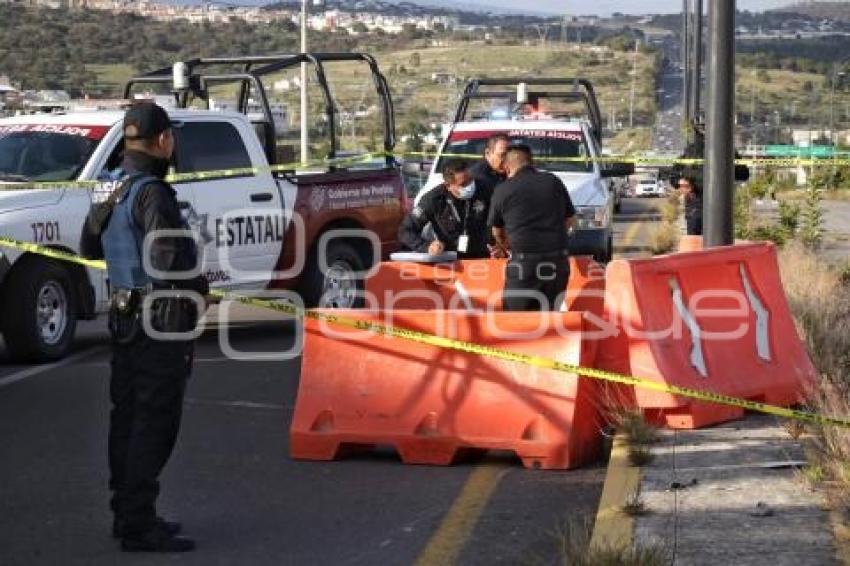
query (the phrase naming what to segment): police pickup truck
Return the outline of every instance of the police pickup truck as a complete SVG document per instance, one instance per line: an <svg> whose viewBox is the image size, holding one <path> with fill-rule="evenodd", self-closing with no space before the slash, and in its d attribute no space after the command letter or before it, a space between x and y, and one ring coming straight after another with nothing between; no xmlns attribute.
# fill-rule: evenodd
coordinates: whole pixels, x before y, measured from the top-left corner
<svg viewBox="0 0 850 566"><path fill-rule="evenodd" d="M387 156L393 148L393 110L387 84L374 59L364 54L303 54L297 55L193 60L131 80L123 95L129 99L138 85L174 84L175 109L168 109L177 142L173 184L185 218L203 249L202 271L213 287L253 291L281 289L295 290L307 305L355 307L362 283L358 273L395 251L398 226L403 216L405 195L400 171L391 157L376 162L306 168L279 166L273 122L261 79L264 74L306 63L314 67L325 95L329 123L334 124L334 107L322 63L348 61L369 65L381 103ZM77 253L83 222L93 202L108 195L118 184L109 174L121 162L123 109L62 114L26 115L0 120L0 236ZM0 329L13 360L41 361L59 358L68 351L78 319L91 319L106 311L110 285L105 272L0 246ZM264 116L193 109L193 100L205 98L205 85L230 81L237 84L242 111L250 98L260 102ZM336 140L331 126L328 158L335 158ZM230 65L238 65L238 72L205 73Z"/></svg>
<svg viewBox="0 0 850 566"><path fill-rule="evenodd" d="M448 156L481 156L488 138L496 134L506 134L512 142L526 144L531 148L538 168L556 174L566 186L577 212L575 228L569 238L570 252L577 254L591 254L600 262L609 262L613 253L613 217L618 199L614 178L629 176L633 171L633 165L598 160L602 155L601 116L592 83L584 79L556 78L507 78L503 79L474 79L467 84L458 106L454 120L447 130L427 182L417 196L417 201L426 192L442 182L441 169Z"/></svg>

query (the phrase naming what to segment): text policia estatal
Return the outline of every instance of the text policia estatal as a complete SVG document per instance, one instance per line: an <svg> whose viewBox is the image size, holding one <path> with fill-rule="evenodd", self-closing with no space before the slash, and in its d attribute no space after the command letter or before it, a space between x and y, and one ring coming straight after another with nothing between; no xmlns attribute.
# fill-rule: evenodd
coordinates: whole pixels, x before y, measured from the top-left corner
<svg viewBox="0 0 850 566"><path fill-rule="evenodd" d="M247 216L235 216L215 219L215 239L216 247L229 247L245 245L252 245L283 241L283 227L285 223L282 215L251 215Z"/></svg>

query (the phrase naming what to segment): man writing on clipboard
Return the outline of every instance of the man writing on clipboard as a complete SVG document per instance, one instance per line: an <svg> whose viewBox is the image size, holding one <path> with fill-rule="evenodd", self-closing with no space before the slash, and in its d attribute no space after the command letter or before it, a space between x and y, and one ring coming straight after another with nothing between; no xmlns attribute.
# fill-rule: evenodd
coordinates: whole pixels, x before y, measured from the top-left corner
<svg viewBox="0 0 850 566"><path fill-rule="evenodd" d="M399 230L399 240L407 250L436 256L446 252L455 251L460 259L478 259L501 256L495 247L489 245L489 232L487 224L491 194L487 191L476 189L467 161L460 159L448 160L442 170L444 182L424 195L419 203L403 221Z"/></svg>

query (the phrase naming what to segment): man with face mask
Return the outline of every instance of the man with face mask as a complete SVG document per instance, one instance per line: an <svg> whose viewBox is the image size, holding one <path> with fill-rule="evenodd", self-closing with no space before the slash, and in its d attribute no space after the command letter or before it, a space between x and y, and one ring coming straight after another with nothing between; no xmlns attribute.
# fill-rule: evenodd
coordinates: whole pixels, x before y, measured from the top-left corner
<svg viewBox="0 0 850 566"><path fill-rule="evenodd" d="M426 193L415 208L403 221L399 230L399 240L408 250L436 255L449 251L456 251L461 259L479 259L491 256L488 244L487 218L489 210L490 193L483 191L478 191L466 161L459 159L449 159L442 170L444 183Z"/></svg>
<svg viewBox="0 0 850 566"><path fill-rule="evenodd" d="M181 525L159 518L154 507L159 490L158 478L172 451L179 431L185 387L192 367L193 340L187 338L169 339L159 333L184 334L194 329L200 314L197 304L208 291L207 281L200 275L193 275L200 257L191 235L178 236L174 231L186 231L174 189L164 180L175 145L171 122L166 112L154 103L143 102L128 108L124 120L125 154L116 177L122 181L106 202L94 206L87 218L80 245L84 256L106 258L111 296L109 327L112 340L110 395L112 404L108 444L110 473L111 505L114 514L113 537L118 538L124 551L145 552L182 552L194 550L194 541L177 535ZM153 292L168 292L168 297L149 296Z"/></svg>

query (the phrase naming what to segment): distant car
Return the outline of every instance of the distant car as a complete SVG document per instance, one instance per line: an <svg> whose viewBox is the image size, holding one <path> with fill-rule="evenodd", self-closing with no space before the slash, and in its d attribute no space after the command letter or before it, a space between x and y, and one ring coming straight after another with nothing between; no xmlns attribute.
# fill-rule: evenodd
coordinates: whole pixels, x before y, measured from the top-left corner
<svg viewBox="0 0 850 566"><path fill-rule="evenodd" d="M638 181L635 190L635 197L661 197L665 195L662 182L656 179L642 179Z"/></svg>

